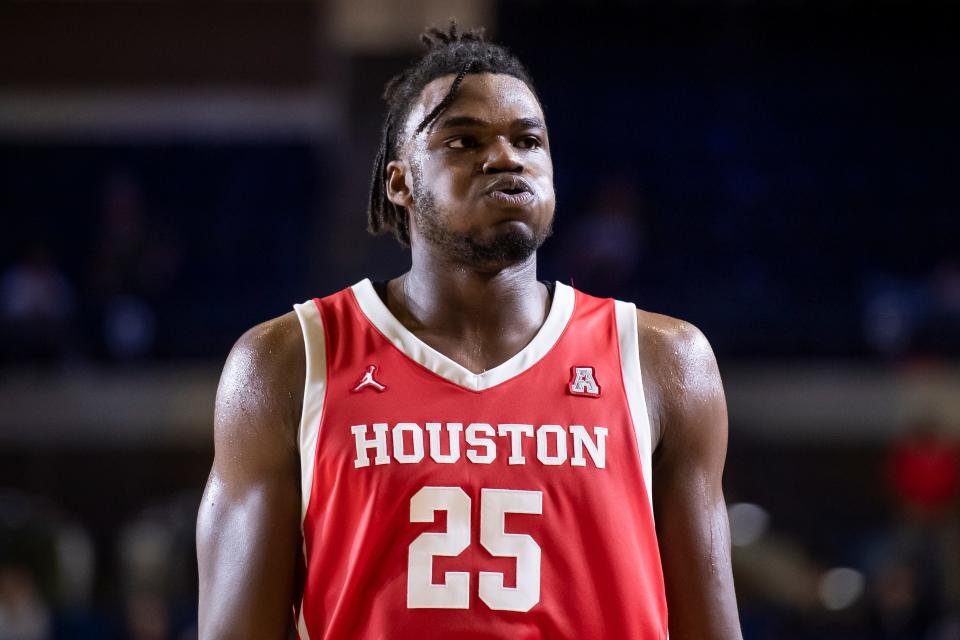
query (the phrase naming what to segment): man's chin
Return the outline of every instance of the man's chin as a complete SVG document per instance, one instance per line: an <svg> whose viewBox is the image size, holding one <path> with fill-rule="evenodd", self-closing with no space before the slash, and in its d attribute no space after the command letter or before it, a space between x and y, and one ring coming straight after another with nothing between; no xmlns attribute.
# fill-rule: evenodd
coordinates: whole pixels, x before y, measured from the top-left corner
<svg viewBox="0 0 960 640"><path fill-rule="evenodd" d="M457 252L464 261L478 268L491 269L501 269L527 261L539 248L550 233L549 229L539 234L525 224L514 222L499 225L482 239L474 236L463 237Z"/></svg>
<svg viewBox="0 0 960 640"><path fill-rule="evenodd" d="M465 230L454 230L441 223L431 199L421 195L422 209L414 209L414 217L417 234L439 253L456 262L471 268L486 271L499 270L528 261L552 232L552 222L543 227L518 219L502 220Z"/></svg>

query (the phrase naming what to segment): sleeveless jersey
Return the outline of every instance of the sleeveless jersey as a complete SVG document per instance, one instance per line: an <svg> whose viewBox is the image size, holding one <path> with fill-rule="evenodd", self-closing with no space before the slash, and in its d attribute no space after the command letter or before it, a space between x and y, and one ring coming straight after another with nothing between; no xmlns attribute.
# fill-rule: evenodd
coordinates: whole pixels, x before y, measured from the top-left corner
<svg viewBox="0 0 960 640"><path fill-rule="evenodd" d="M300 640L443 638L560 639L622 638L660 640L667 637L666 600L651 503L651 438L641 379L635 307L629 303L591 297L558 282L546 320L532 342L505 363L479 374L470 371L419 340L392 315L368 279L335 294L295 306L305 337L307 373L299 440L302 476L302 527L306 573L302 602L295 613Z"/></svg>

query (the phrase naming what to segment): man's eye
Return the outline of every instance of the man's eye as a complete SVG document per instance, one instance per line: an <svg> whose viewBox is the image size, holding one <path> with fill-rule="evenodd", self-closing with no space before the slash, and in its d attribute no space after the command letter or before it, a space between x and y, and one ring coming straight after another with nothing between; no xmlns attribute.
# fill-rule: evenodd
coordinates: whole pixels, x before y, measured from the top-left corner
<svg viewBox="0 0 960 640"><path fill-rule="evenodd" d="M542 141L538 137L534 136L523 136L518 142L518 146L525 149L537 149L543 147Z"/></svg>
<svg viewBox="0 0 960 640"><path fill-rule="evenodd" d="M446 145L448 148L461 149L471 148L476 146L476 142L475 139L469 136L458 136L447 141Z"/></svg>

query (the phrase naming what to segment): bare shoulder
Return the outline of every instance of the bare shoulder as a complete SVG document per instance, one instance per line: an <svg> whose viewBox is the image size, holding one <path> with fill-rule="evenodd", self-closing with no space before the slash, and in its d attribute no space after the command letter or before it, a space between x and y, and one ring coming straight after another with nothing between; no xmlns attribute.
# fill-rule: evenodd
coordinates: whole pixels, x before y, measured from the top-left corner
<svg viewBox="0 0 960 640"><path fill-rule="evenodd" d="M670 316L637 309L638 334L642 363L645 359L650 367L655 365L675 372L694 373L697 369L710 368L715 360L712 349L705 335L692 323Z"/></svg>
<svg viewBox="0 0 960 640"><path fill-rule="evenodd" d="M214 421L214 461L197 517L197 540L199 587L199 628L201 637L234 638L286 637L294 591L299 541L300 492L297 436L305 373L305 351L297 315L292 312L253 327L241 336L227 357L217 393Z"/></svg>
<svg viewBox="0 0 960 640"><path fill-rule="evenodd" d="M727 446L727 412L720 376L712 349L701 331L690 323L663 315L638 310L639 347L645 393L658 440L653 459L653 505L670 618L669 625L670 637L741 639L730 559L727 515L722 487L722 478Z"/></svg>
<svg viewBox="0 0 960 640"><path fill-rule="evenodd" d="M640 360L644 378L644 390L654 430L654 444L659 443L669 424L687 423L679 418L702 403L715 404L723 401L722 386L716 361L711 345L701 330L691 323L674 317L638 309L637 316Z"/></svg>
<svg viewBox="0 0 960 640"><path fill-rule="evenodd" d="M302 330L296 312L291 311L282 315L259 324L246 331L237 341L231 350L227 363L227 367L238 367L238 373L248 370L254 365L259 369L269 369L286 370L289 365L304 362L304 344Z"/></svg>
<svg viewBox="0 0 960 640"><path fill-rule="evenodd" d="M305 350L301 327L296 313L292 311L259 324L245 332L237 341L231 350L224 367L217 394L215 421L218 445L224 437L233 438L237 429L250 428L271 432L275 435L294 444L302 405L305 374Z"/></svg>

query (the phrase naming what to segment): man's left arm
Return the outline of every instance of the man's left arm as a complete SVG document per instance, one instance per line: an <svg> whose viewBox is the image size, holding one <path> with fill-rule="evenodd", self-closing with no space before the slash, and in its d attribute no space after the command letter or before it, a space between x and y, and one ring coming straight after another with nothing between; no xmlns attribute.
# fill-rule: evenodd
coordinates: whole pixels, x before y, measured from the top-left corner
<svg viewBox="0 0 960 640"><path fill-rule="evenodd" d="M727 446L727 410L720 376L712 349L703 334L693 325L663 316L655 316L656 327L651 340L641 340L641 352L647 346L645 375L656 386L654 409L659 441L653 457L653 498L657 532L666 589L671 640L737 640L742 639L731 567L729 526L722 488L722 478Z"/></svg>

